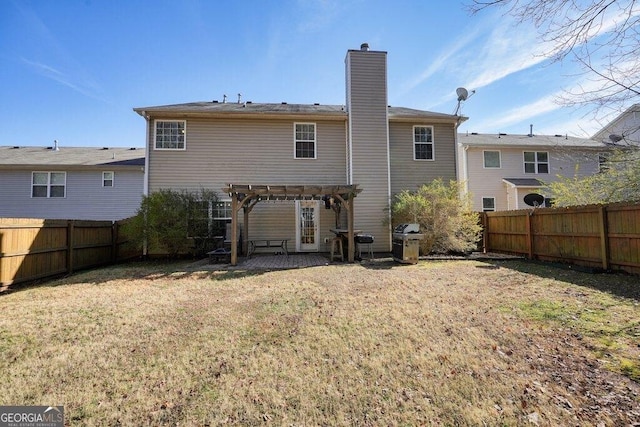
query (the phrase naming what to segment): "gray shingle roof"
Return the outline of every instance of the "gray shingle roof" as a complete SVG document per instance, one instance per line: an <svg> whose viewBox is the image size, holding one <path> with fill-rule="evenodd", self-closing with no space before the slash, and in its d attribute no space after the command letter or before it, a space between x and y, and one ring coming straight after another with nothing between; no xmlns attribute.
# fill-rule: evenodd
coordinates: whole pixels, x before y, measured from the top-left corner
<svg viewBox="0 0 640 427"><path fill-rule="evenodd" d="M141 148L132 148L68 147L61 146L57 152L53 147L46 147L24 146L20 147L0 146L0 167L31 166L145 166L145 150Z"/></svg>
<svg viewBox="0 0 640 427"><path fill-rule="evenodd" d="M525 135L497 134L478 134L471 133L467 134L458 134L458 142L464 145L475 146L501 146L524 147L538 146L543 147L556 147L593 148L605 148L606 145L593 139L572 137L563 135L535 135L531 136Z"/></svg>
<svg viewBox="0 0 640 427"><path fill-rule="evenodd" d="M234 114L317 114L342 115L346 116L345 107L341 105L300 104L276 103L259 103L247 102L241 103L229 102L223 103L214 101L212 102L197 102L157 106L134 108L135 111L142 115L145 113L164 113L175 114L204 113L212 114L217 113Z"/></svg>
<svg viewBox="0 0 640 427"><path fill-rule="evenodd" d="M268 115L272 114L293 115L304 115L333 116L347 118L346 106L341 105L304 104L274 103L255 103L249 102L239 103L231 102L223 103L215 101L211 102L198 102L179 104L156 106L133 108L139 115L152 114L158 115L164 113L168 115L191 114L237 114ZM394 107L388 106L389 119L411 118L434 119L455 121L461 117L452 115L408 108L402 107Z"/></svg>

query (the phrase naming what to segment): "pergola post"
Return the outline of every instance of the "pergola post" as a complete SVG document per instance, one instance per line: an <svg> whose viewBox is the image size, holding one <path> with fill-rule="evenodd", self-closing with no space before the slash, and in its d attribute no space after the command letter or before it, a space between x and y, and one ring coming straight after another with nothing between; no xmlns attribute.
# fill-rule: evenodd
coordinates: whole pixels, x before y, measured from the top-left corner
<svg viewBox="0 0 640 427"><path fill-rule="evenodd" d="M348 232L348 262L353 263L355 260L355 250L354 227L354 208L353 204L354 198L351 194L347 200L347 210Z"/></svg>
<svg viewBox="0 0 640 427"><path fill-rule="evenodd" d="M231 225L232 223L231 244L231 265L236 266L237 264L237 223L238 201L238 197L237 193L232 193L232 218Z"/></svg>

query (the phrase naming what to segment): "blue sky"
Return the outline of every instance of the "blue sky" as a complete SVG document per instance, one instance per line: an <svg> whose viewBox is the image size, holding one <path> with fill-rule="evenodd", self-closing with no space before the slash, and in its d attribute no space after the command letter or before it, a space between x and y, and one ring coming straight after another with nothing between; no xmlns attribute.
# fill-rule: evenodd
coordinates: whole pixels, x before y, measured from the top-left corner
<svg viewBox="0 0 640 427"><path fill-rule="evenodd" d="M345 103L344 60L347 49L358 49L363 42L369 43L371 50L388 51L388 98L391 105L453 114L456 106L456 87L477 91L463 104L462 114L470 118L459 131L526 134L533 123L534 133L590 136L608 122L606 117L600 122L585 117L586 111L561 107L554 102L554 96L581 83L570 63L550 64L541 57L542 48L531 28L515 27L498 9L470 15L463 2L448 0L405 0L385 1L343 0L148 0L37 0L2 0L0 10L0 145L51 145L56 138L62 146L144 146L145 122L131 108L187 102L221 100L225 93L233 102L241 92L243 101L338 104Z"/></svg>

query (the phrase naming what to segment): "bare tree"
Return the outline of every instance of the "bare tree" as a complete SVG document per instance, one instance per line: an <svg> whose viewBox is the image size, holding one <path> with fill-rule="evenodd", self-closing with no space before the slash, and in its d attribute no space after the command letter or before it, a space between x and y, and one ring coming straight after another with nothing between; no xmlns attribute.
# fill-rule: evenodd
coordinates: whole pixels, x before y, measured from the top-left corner
<svg viewBox="0 0 640 427"><path fill-rule="evenodd" d="M635 0L472 0L469 9L474 13L493 7L505 8L507 14L515 18L517 24L530 23L538 30L541 42L549 47L543 55L554 61L570 59L578 63L588 78L587 83L567 92L560 101L563 105L592 105L596 111L603 107L611 111L621 111L630 104L637 102L640 97L640 7Z"/></svg>

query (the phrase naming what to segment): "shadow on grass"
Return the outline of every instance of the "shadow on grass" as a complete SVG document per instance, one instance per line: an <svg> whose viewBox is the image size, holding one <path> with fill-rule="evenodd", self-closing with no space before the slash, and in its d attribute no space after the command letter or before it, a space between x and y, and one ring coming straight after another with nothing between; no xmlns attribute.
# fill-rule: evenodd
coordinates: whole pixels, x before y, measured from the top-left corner
<svg viewBox="0 0 640 427"><path fill-rule="evenodd" d="M541 277L560 280L580 286L587 287L618 296L619 297L640 301L640 277L633 275L622 273L609 273L596 271L590 269L568 264L555 263L532 260L485 260L486 266L478 266L478 268L506 268Z"/></svg>
<svg viewBox="0 0 640 427"><path fill-rule="evenodd" d="M6 291L0 292L0 297L17 292L29 291L40 288L47 288L68 286L80 284L100 285L109 282L123 280L179 280L192 278L197 279L207 278L217 281L222 281L254 276L266 273L270 270L244 270L239 268L229 269L228 265L213 266L215 269L204 271L194 267L194 260L189 260L152 259L154 260L139 260L108 266L76 271L72 274L67 274L49 278L20 283L10 286Z"/></svg>

